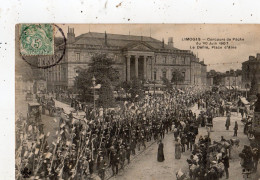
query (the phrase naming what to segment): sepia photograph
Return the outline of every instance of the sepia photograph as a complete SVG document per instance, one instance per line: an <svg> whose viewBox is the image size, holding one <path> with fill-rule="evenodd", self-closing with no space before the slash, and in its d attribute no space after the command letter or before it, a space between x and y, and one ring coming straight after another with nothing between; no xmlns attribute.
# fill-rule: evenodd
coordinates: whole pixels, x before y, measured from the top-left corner
<svg viewBox="0 0 260 180"><path fill-rule="evenodd" d="M79 24L23 23L15 25L15 179L72 180L210 180L230 179L235 180L260 180L259 160L260 154L260 25L248 24Z"/></svg>

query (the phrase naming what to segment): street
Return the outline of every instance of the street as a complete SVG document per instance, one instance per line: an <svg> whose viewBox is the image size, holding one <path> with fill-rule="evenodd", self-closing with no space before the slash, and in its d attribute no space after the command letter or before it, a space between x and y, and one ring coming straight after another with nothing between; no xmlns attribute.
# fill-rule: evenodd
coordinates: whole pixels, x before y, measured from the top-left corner
<svg viewBox="0 0 260 180"><path fill-rule="evenodd" d="M164 139L163 138L165 161L163 162L157 162L157 150L158 146L157 143L153 143L152 145L135 157L130 164L126 167L124 171L119 171L118 175L111 178L112 180L123 179L129 180L136 179L146 180L150 179L157 180L161 179L168 180L176 178L176 172L181 169L184 172L188 172L188 165L187 160L192 153L189 151L184 152L179 160L175 159L175 143L172 131L168 135L167 133ZM241 121L241 115L236 113L232 113L231 120L231 125L229 130L225 130L225 123L226 117L218 117L213 119L213 128L210 134L212 141L219 141L222 135L226 139L234 138L233 135L233 127L236 120L239 126L238 133L238 137L237 137L240 141L240 147L232 147L232 158L230 161L230 166L229 170L230 174L230 179L243 180L242 170L240 163L240 159L238 155L242 150L244 145L248 145L249 143L247 136L243 132L243 125ZM55 117L51 117L47 114L42 116L42 121L44 125L44 133L50 132L50 135L48 139L48 144L54 141L56 136L56 131L58 130L59 120ZM199 127L199 133L196 138L196 143L200 135L204 136L208 134L205 127ZM27 111L27 104L22 106L18 106L16 112L21 112L25 115ZM67 111L71 110L69 106L59 101L55 101L58 107L63 107ZM25 97L20 95L21 96L16 96L17 104L25 104ZM198 115L200 112L196 105L190 109ZM260 177L260 168L258 168L258 172L257 176ZM34 98L33 102L37 101Z"/></svg>
<svg viewBox="0 0 260 180"><path fill-rule="evenodd" d="M118 175L109 179L116 180L124 179L127 180L137 179L144 180L148 179L157 180L162 179L166 180L175 179L177 171L181 169L184 172L188 172L188 165L187 160L191 154L191 152L186 150L186 152L182 153L182 156L180 160L175 159L175 143L172 131L168 135L167 133L164 139L163 138L165 161L163 162L157 162L157 150L158 146L157 143L154 143L149 147L138 155L134 157L130 164L126 167L124 171L120 170ZM232 158L230 161L230 166L229 170L230 174L230 179L243 180L242 169L240 163L240 159L238 155L242 150L244 145L248 145L249 141L247 137L243 132L243 125L241 121L241 115L233 112L231 118L231 125L229 130L225 130L225 123L226 117L217 117L213 119L213 128L210 134L212 141L219 141L223 135L225 139L235 138L233 136L233 127L236 120L239 126L238 133L238 137L237 137L240 141L239 147L232 147ZM59 119L56 117L50 117L47 111L47 115L42 115L42 121L44 125L44 132L46 133L50 132L50 135L48 139L48 144L51 144L55 140L56 134L57 129L58 131ZM199 128L199 133L196 138L196 143L200 135L204 136L208 134L207 130L204 126ZM21 112L25 115L27 111L27 105L17 106L16 112ZM19 95L21 96L16 96L17 104L24 104L29 102L25 101L25 96ZM55 101L56 105L65 109L65 111L69 111L71 107L61 102ZM201 111L197 109L197 105L191 108L191 110L198 115ZM254 175L260 177L260 169L258 166L258 172ZM37 101L34 98L33 102Z"/></svg>
<svg viewBox="0 0 260 180"><path fill-rule="evenodd" d="M158 145L155 143L148 149L126 168L117 175L112 178L114 180L122 180L120 179L129 180L135 179L146 180L170 180L175 179L176 175L174 174L180 169L184 172L188 172L188 165L187 160L192 153L189 151L184 152L179 160L175 159L175 143L173 133L168 133L163 141L164 145L164 150L165 162L157 162L157 151ZM248 145L249 141L247 137L243 132L243 126L240 114L232 113L231 120L231 125L229 131L225 130L225 123L226 117L220 117L214 118L213 123L214 125L213 130L210 134L212 141L219 141L223 135L225 139L235 138L233 136L233 127L236 120L239 126L238 133L238 137L237 137L240 141L239 147L233 147L231 152L232 158L230 161L230 166L229 171L231 180L243 180L242 169L240 163L240 159L238 155L242 150L244 145ZM196 138L196 142L200 135L207 135L207 131L204 127L199 129L199 133ZM198 114L197 106L192 107L192 111ZM258 166L258 172L257 176L260 177L260 169ZM225 180L225 177L221 178Z"/></svg>

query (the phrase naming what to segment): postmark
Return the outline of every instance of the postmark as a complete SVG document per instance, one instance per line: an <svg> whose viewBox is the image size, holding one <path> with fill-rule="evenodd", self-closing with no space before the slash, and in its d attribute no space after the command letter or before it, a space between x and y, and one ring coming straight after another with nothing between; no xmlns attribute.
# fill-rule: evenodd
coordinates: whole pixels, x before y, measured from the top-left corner
<svg viewBox="0 0 260 180"><path fill-rule="evenodd" d="M54 53L54 28L53 24L21 24L20 27L20 50L21 54L25 56L42 55L53 55Z"/></svg>
<svg viewBox="0 0 260 180"><path fill-rule="evenodd" d="M67 40L63 31L58 25L54 24L51 25L54 27L53 38L54 47L53 48L53 54L51 55L46 54L44 55L40 54L36 55L24 55L20 50L20 55L22 59L32 67L35 68L43 69L47 69L52 67L58 64L63 59L65 55L66 49ZM60 38L61 39L61 43L56 43L55 40L56 36ZM44 65L43 63L39 64L38 61L40 59L46 59ZM21 40L21 35L20 37L20 42Z"/></svg>

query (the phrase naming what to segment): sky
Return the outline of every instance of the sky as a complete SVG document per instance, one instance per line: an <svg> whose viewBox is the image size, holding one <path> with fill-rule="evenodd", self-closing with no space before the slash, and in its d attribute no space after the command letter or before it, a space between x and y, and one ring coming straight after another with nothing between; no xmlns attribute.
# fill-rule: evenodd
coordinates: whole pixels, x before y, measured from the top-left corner
<svg viewBox="0 0 260 180"><path fill-rule="evenodd" d="M63 30L66 36L69 27L74 28L74 32L76 36L89 32L99 32L103 33L105 32L113 34L119 34L145 36L150 36L161 41L163 37L166 44L169 37L173 37L174 47L184 50L190 50L208 65L207 70L215 69L217 71L224 72L231 69L241 69L242 65L241 63L247 60L249 56L256 56L257 53L260 53L260 25L246 24L241 25L235 24L165 24L58 24ZM222 49L212 49L210 44L208 49L197 49L196 41L184 41L183 38L199 38L201 39L200 43L204 42L209 43L218 42L220 41L207 41L208 39L217 38L227 40L228 37L232 40L227 42L229 46L236 46L236 49L224 49L225 45L222 45ZM190 46L195 46L195 49L191 49ZM233 38L239 38L234 41ZM241 37L243 40L238 41Z"/></svg>

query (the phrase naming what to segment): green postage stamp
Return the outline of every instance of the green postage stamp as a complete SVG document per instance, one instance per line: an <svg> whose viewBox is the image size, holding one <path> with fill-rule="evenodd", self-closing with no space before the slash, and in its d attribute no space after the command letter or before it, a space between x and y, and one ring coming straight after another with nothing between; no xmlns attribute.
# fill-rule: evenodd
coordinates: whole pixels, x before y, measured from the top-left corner
<svg viewBox="0 0 260 180"><path fill-rule="evenodd" d="M32 55L53 55L54 53L54 28L53 24L20 24L20 32L19 30L20 38L20 49L21 55L29 56Z"/></svg>

